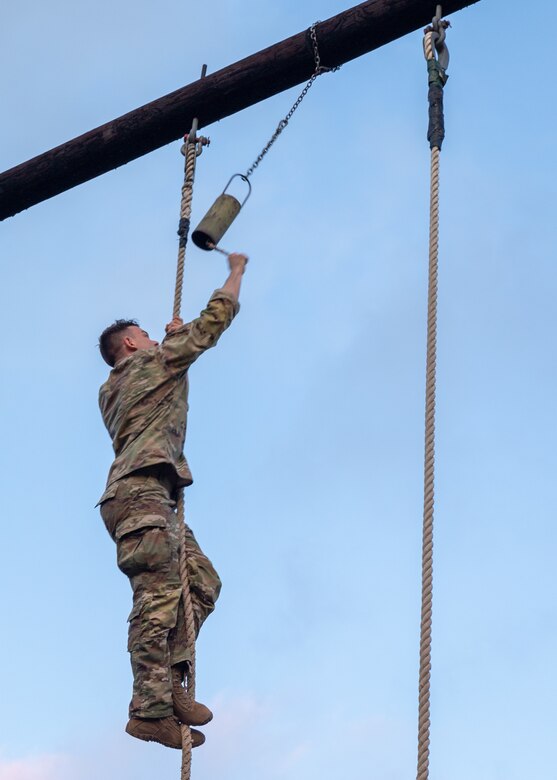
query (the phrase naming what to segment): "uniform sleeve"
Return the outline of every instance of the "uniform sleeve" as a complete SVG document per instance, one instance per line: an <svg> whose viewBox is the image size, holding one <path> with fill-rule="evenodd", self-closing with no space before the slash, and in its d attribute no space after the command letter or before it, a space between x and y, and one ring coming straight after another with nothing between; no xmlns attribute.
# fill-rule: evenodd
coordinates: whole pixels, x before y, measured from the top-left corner
<svg viewBox="0 0 557 780"><path fill-rule="evenodd" d="M166 365L174 371L179 372L186 371L195 360L205 351L215 345L222 334L228 327L239 310L239 304L233 295L224 290L216 290L211 297L206 307L196 319L165 337L161 345L161 352Z"/></svg>

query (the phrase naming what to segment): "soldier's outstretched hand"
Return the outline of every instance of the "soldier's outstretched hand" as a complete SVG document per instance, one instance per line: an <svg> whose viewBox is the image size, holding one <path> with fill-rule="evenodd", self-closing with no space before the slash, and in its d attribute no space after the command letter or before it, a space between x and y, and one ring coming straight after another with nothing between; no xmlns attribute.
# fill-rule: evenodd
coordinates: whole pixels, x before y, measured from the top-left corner
<svg viewBox="0 0 557 780"><path fill-rule="evenodd" d="M242 253L231 253L228 257L228 261L231 273L236 270L243 272L248 261L248 257Z"/></svg>
<svg viewBox="0 0 557 780"><path fill-rule="evenodd" d="M174 317L171 322L166 325L165 330L166 334L169 334L177 330L183 326L183 320L179 317Z"/></svg>

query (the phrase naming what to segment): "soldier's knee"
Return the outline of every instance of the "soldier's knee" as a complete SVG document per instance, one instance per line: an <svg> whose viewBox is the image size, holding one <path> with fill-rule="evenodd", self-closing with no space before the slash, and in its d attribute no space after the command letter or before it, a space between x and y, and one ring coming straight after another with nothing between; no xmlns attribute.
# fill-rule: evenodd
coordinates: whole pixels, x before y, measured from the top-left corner
<svg viewBox="0 0 557 780"><path fill-rule="evenodd" d="M138 525L127 530L123 528L117 539L117 564L121 571L129 577L133 577L144 572L153 572L165 568L171 563L172 551L164 517L152 515L137 519Z"/></svg>
<svg viewBox="0 0 557 780"><path fill-rule="evenodd" d="M202 598L203 602L209 605L214 605L218 598L222 587L222 583L218 574L209 559L204 556L200 556L195 558L188 558L188 572L190 587L192 591Z"/></svg>

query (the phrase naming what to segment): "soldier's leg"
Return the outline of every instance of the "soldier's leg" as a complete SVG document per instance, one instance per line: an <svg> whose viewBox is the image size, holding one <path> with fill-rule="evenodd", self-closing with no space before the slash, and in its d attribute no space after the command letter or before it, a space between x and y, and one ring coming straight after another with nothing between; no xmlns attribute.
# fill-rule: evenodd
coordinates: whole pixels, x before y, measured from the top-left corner
<svg viewBox="0 0 557 780"><path fill-rule="evenodd" d="M186 524L186 536L187 570L194 616L195 632L197 636L202 625L209 614L213 611L221 589L221 581L212 563L200 548L190 528ZM176 628L170 632L169 641L172 665L182 664L188 661L187 644L183 606L180 600ZM176 523L171 532L171 536L178 542L179 529Z"/></svg>
<svg viewBox="0 0 557 780"><path fill-rule="evenodd" d="M133 696L130 709L131 734L138 737L137 728L143 728L136 719L158 719L176 715L181 722L191 726L207 724L212 718L212 713L205 705L188 699L181 685L180 670L171 667L170 634L176 630L182 590L179 574L179 562L173 532L175 516L172 512L167 518L150 515L145 517L151 524L166 519L166 527L150 527L145 531L126 536L118 543L119 566L129 574L137 564L146 569L130 577L134 591L135 611L130 622L129 645L134 681ZM198 744L203 735L197 733Z"/></svg>
<svg viewBox="0 0 557 780"><path fill-rule="evenodd" d="M181 721L193 725L203 725L212 719L212 713L206 706L198 702L191 702L182 686L184 675L187 675L191 658L183 603L180 598L176 627L169 633L169 642L174 712ZM196 637L203 622L213 609L221 587L220 579L210 561L201 551L189 527L185 525L186 537L187 571L193 611L194 632ZM175 553L179 568L180 536L179 518L175 515L170 524L170 536L174 543Z"/></svg>
<svg viewBox="0 0 557 780"><path fill-rule="evenodd" d="M103 504L101 513L111 536L117 543L119 568L130 577L134 595L134 604L129 620L129 648L134 676L134 690L129 714L144 718L159 718L172 713L172 699L176 712L176 690L172 691L170 664L182 669L188 660L187 644L181 599L181 581L179 571L179 542L178 523L168 487L152 476L134 475L121 480L115 497ZM201 551L190 529L186 525L186 543L188 555L188 571L193 604L196 635L204 621L213 609L221 587L217 573L209 560ZM205 708L189 713L191 725L203 724L211 715Z"/></svg>
<svg viewBox="0 0 557 780"><path fill-rule="evenodd" d="M212 563L200 548L191 529L186 524L186 543L188 576L196 624L196 636L206 619L213 611L221 590L222 583Z"/></svg>
<svg viewBox="0 0 557 780"><path fill-rule="evenodd" d="M171 663L168 639L169 633L176 623L178 604L181 597L180 588L159 594L151 593L139 606L139 612L130 621L128 646L133 674L133 694L129 709L130 717L155 718L165 717L173 714L172 687L170 672Z"/></svg>
<svg viewBox="0 0 557 780"><path fill-rule="evenodd" d="M176 625L181 592L180 580L168 527L170 518L174 516L173 503L169 498L168 492L153 476L135 475L122 480L115 497L103 504L101 512L106 525L117 545L117 565L130 579L133 591L133 608L129 618L129 637L128 646L134 678L133 695L130 707L130 715L145 718L161 718L173 713L168 634Z"/></svg>
<svg viewBox="0 0 557 780"><path fill-rule="evenodd" d="M156 718L168 716L173 713L170 668L169 633L176 625L181 594L181 588L177 571L173 565L168 529L161 526L152 526L118 540L118 565L130 578L134 594L134 604L129 620L129 635L128 644L134 680L130 716Z"/></svg>

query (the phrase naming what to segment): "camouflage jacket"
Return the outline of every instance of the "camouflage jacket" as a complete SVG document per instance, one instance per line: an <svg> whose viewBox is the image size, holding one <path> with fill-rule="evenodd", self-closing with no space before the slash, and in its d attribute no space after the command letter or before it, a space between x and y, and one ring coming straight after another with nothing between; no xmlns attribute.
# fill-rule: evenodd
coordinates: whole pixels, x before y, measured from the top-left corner
<svg viewBox="0 0 557 780"><path fill-rule="evenodd" d="M176 477L176 485L181 486L192 484L192 476L183 453L186 432L188 383L187 371L191 364L206 350L214 345L239 310L239 305L232 295L223 290L216 290L205 309L198 318L166 336L159 347L139 351L117 363L99 392L99 405L104 422L112 439L115 457L109 473L106 489L99 504L115 494L117 480L141 468L157 464L169 464Z"/></svg>

